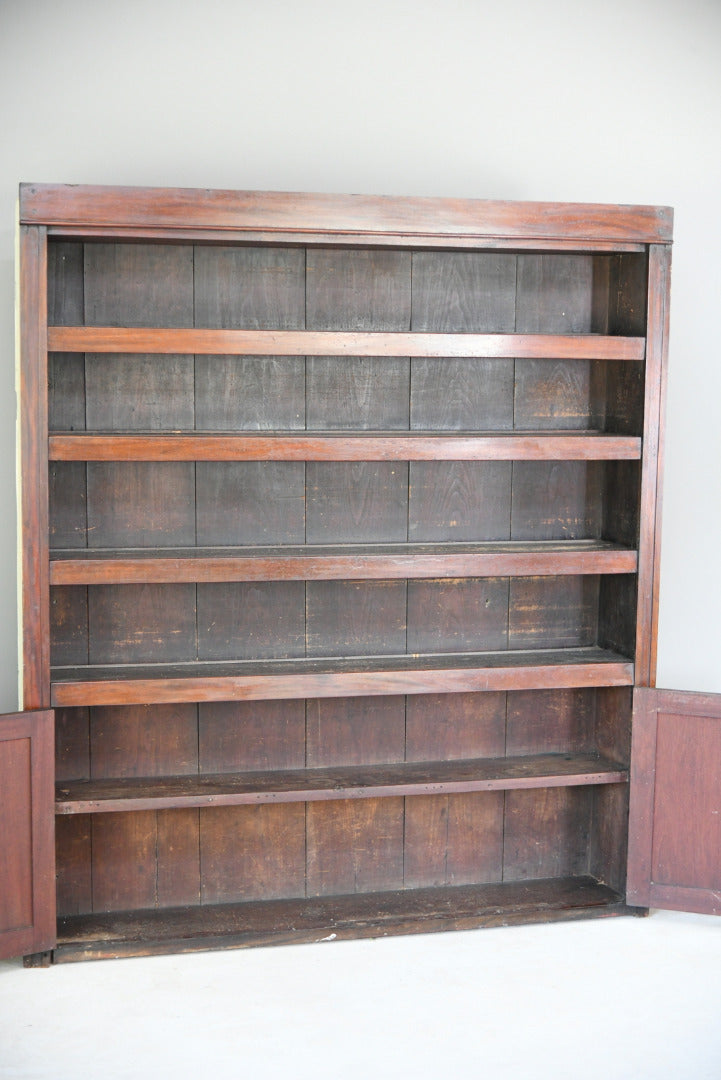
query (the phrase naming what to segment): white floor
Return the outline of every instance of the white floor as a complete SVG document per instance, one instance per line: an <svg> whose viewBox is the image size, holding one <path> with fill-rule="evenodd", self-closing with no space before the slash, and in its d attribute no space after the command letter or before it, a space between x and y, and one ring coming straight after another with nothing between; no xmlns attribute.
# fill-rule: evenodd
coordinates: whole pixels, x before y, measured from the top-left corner
<svg viewBox="0 0 721 1080"><path fill-rule="evenodd" d="M0 1077L4 1080L249 1080L350 1080L374 1078L511 1078L515 1080L719 1080L721 1076L721 918L657 912L647 919L628 918L365 941L63 965L49 969L24 969L19 962L0 963Z"/></svg>

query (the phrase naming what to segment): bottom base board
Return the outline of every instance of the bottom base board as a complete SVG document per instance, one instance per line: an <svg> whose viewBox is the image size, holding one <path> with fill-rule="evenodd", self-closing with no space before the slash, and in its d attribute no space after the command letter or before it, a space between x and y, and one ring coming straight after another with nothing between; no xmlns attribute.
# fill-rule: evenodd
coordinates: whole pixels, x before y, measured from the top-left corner
<svg viewBox="0 0 721 1080"><path fill-rule="evenodd" d="M621 895L592 877L578 877L447 887L302 899L257 901L235 904L62 917L58 923L58 943L49 959L54 963L259 946L344 940L538 922L549 922L624 914L645 914L645 909L627 907Z"/></svg>

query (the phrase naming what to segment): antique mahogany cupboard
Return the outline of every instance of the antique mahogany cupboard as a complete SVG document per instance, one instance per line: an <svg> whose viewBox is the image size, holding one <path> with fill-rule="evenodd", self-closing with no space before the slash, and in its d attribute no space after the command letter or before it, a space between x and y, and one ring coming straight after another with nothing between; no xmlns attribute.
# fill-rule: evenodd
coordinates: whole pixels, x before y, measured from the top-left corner
<svg viewBox="0 0 721 1080"><path fill-rule="evenodd" d="M653 691L658 584L659 456L668 314L671 212L666 208L238 192L23 185L20 198L23 713L0 721L0 782L7 879L0 887L1 949L35 962L388 934L611 914L665 904L713 911L719 879L717 785L707 763L721 760L720 711L711 698Z"/></svg>

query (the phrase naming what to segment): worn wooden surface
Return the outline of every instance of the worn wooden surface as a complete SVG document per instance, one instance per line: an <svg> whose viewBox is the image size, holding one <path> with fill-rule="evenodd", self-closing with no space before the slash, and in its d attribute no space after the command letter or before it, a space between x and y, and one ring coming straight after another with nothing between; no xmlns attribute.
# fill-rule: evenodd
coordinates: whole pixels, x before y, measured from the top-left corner
<svg viewBox="0 0 721 1080"><path fill-rule="evenodd" d="M360 765L330 768L236 774L205 774L198 776L164 778L159 776L90 781L61 782L57 790L57 812L62 814L107 812L194 806L328 801L338 799L364 799L394 796L575 786L626 782L626 771L616 762L589 755L553 754L510 758L374 765Z"/></svg>
<svg viewBox="0 0 721 1080"><path fill-rule="evenodd" d="M25 187L22 219L49 226L47 442L27 425L42 475L48 445L51 560L43 549L40 583L51 624L53 675L39 678L57 706L59 911L110 940L61 945L57 958L215 945L336 935L331 912L349 911L340 936L612 912L623 908L630 699L635 660L651 670L656 596L658 469L653 476L665 357L665 301L647 300L667 287L663 250L672 220L667 210L390 199ZM25 326L29 357L45 363L45 319ZM29 416L42 417L44 391L31 372ZM114 947L109 920L120 908L132 913ZM152 921L156 907L169 930L165 940ZM239 932L240 910L257 921Z"/></svg>
<svg viewBox="0 0 721 1080"><path fill-rule="evenodd" d="M168 910L61 918L59 925L59 943L53 955L56 962L251 946L326 941L506 925L533 922L548 922L631 913L617 892L587 876L526 882L512 882L354 894L304 900L272 900L259 903L223 904Z"/></svg>

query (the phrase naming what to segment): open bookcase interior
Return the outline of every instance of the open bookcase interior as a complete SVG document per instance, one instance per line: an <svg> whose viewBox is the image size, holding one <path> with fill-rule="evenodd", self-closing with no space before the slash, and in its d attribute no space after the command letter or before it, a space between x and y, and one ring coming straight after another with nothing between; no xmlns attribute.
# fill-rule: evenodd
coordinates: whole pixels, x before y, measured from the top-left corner
<svg viewBox="0 0 721 1080"><path fill-rule="evenodd" d="M56 708L58 959L395 932L624 911L632 687L640 662L649 671L653 542L654 477L647 481L648 438L659 418L647 377L652 245L640 242L468 243L317 236L255 240L188 229L181 236L83 237L58 228L47 243L48 604L49 664L43 702Z"/></svg>

